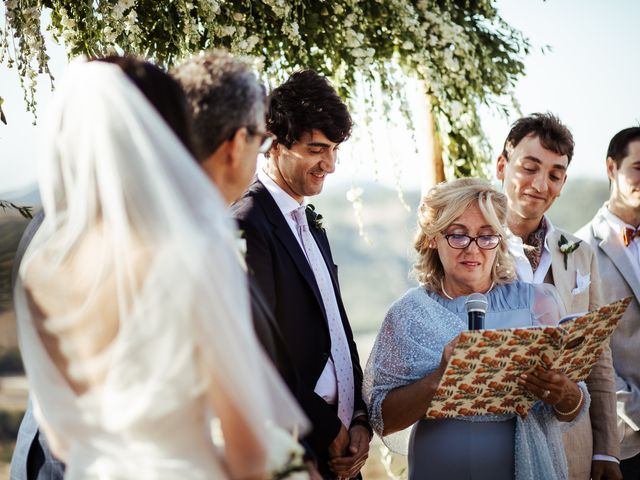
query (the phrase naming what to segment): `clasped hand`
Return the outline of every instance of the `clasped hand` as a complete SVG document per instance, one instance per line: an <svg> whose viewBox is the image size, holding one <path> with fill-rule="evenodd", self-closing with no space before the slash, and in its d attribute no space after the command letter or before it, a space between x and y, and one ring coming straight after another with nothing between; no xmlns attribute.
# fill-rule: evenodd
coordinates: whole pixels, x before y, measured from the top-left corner
<svg viewBox="0 0 640 480"><path fill-rule="evenodd" d="M536 368L520 376L518 383L524 388L538 398L548 404L557 407L557 411L573 411L581 400L580 390L578 386L564 374L553 370L547 370L538 365Z"/></svg>
<svg viewBox="0 0 640 480"><path fill-rule="evenodd" d="M369 432L366 428L360 425L353 425L348 432L344 425L341 425L338 435L329 448L329 467L336 475L339 480L346 480L355 477L359 472L368 458L369 444L370 441Z"/></svg>

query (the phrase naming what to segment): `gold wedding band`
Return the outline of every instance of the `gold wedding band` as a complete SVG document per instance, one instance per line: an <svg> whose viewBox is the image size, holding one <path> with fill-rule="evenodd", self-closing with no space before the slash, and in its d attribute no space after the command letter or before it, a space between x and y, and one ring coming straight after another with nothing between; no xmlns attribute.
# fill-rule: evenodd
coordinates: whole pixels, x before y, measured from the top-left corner
<svg viewBox="0 0 640 480"><path fill-rule="evenodd" d="M550 394L551 392L548 390L544 390L544 391L541 397L542 399L546 399Z"/></svg>

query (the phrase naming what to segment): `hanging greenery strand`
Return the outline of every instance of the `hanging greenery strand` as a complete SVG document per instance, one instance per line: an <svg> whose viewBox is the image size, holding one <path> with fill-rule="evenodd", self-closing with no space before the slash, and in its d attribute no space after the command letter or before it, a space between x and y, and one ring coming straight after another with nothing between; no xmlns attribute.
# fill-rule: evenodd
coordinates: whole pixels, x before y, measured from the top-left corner
<svg viewBox="0 0 640 480"><path fill-rule="evenodd" d="M225 48L233 53L255 57L260 61L259 67L272 84L282 81L295 69L312 68L330 77L344 98L354 100L357 81L377 86L364 90L383 91L385 105L400 105L407 111L407 100L403 90L403 74L423 80L442 145L447 168L455 175L483 174L490 152L479 118L479 106L492 105L501 97L509 94L516 80L523 72L522 57L528 53L530 44L522 34L503 21L490 0L334 0L330 2L303 0L4 0L5 24L0 34L0 62L16 68L23 86L27 108L35 114L35 93L37 74L50 74L41 21L49 12L53 39L65 45L70 56L127 53L142 55L168 67L195 52L211 48Z"/></svg>

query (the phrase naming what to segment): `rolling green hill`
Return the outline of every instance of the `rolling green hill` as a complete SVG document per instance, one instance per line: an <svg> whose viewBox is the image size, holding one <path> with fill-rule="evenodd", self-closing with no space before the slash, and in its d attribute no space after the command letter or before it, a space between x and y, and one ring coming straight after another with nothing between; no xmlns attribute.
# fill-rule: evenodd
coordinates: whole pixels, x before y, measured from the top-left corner
<svg viewBox="0 0 640 480"><path fill-rule="evenodd" d="M11 297L11 274L15 252L22 234L29 220L23 218L18 216L2 215L0 218L0 313L4 312L12 308Z"/></svg>
<svg viewBox="0 0 640 480"><path fill-rule="evenodd" d="M341 289L352 325L356 331L372 331L378 328L389 306L407 290L416 284L415 280L410 274L413 258L412 244L416 229L416 209L421 195L416 191L404 192L407 203L411 206L411 212L407 212L398 199L396 191L374 184L364 186L362 216L365 232L370 244L359 233L354 210L346 198L347 187L328 188L324 193L311 200L324 218L323 222L330 239L335 260L339 267ZM601 181L574 179L568 181L561 196L550 211L550 218L555 224L573 232L588 221L608 196L607 182ZM11 308L10 281L11 269L16 248L27 221L19 217L5 215L0 217L0 313Z"/></svg>
<svg viewBox="0 0 640 480"><path fill-rule="evenodd" d="M335 260L339 267L341 290L351 322L355 330L360 332L377 330L389 306L408 289L416 285L416 281L410 273L414 257L412 244L417 224L416 210L420 196L419 191L404 192L406 200L413 210L409 214L399 202L395 191L375 185L368 185L364 187L362 214L365 233L371 241L371 246L359 235L353 208L346 198L346 188L330 188L312 201L323 216ZM548 214L553 224L573 232L588 222L608 197L608 182L586 179L570 179Z"/></svg>

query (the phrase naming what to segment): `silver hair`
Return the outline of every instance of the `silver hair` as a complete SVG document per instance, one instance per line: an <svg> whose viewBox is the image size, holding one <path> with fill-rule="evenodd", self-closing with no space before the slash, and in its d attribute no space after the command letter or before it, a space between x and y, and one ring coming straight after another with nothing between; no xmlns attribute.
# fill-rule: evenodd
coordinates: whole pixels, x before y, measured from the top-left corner
<svg viewBox="0 0 640 480"><path fill-rule="evenodd" d="M221 50L213 50L191 57L173 69L171 73L185 91L193 118L193 139L195 154L198 161L203 161L216 151L219 146L240 128L245 127L257 129L260 118L264 116L266 104L266 90L248 63Z"/></svg>

